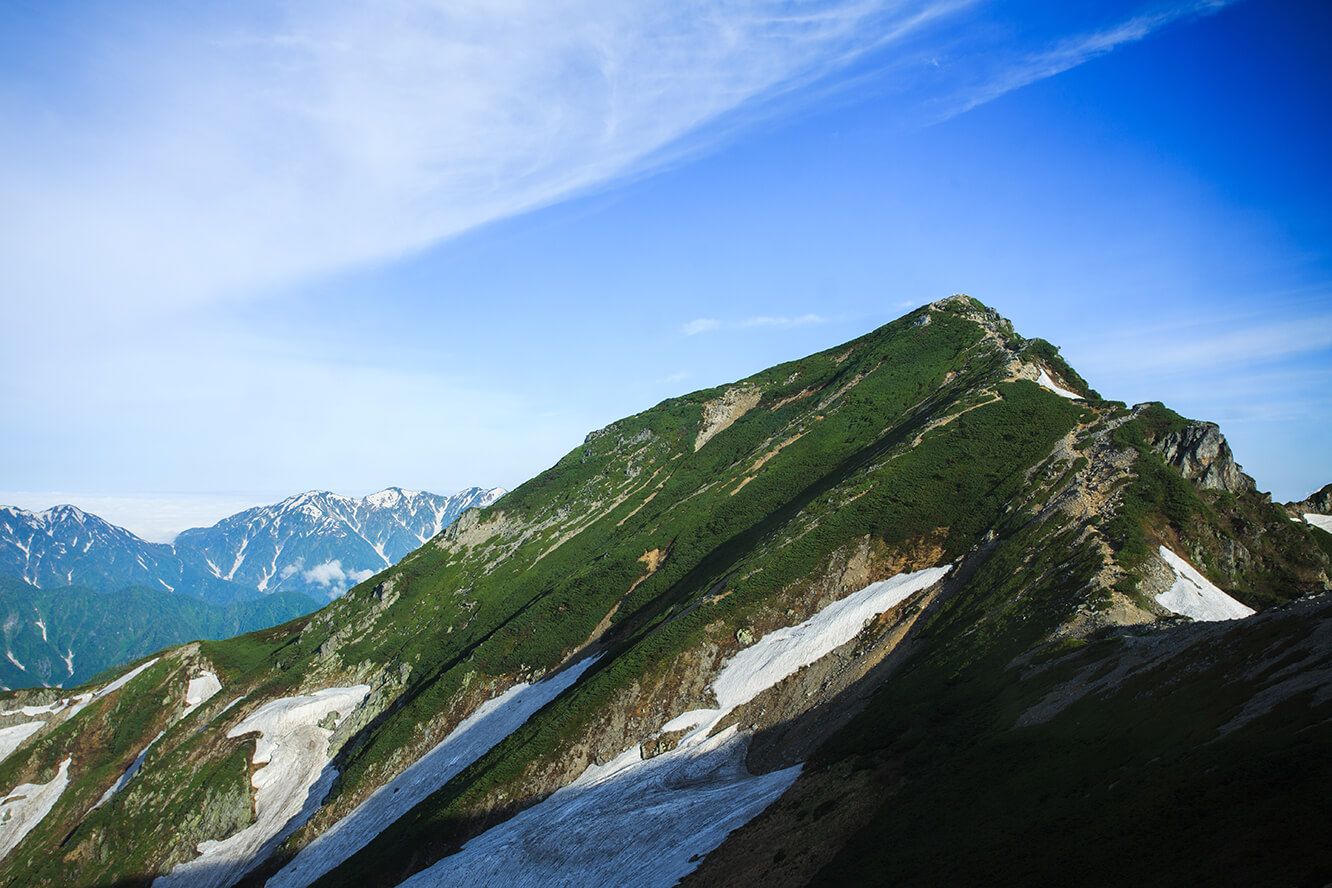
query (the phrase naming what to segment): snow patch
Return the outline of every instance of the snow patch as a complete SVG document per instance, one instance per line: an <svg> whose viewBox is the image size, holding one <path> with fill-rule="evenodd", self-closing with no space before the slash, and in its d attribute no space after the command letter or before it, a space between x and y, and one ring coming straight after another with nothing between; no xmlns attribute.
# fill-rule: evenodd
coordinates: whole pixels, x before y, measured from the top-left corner
<svg viewBox="0 0 1332 888"><path fill-rule="evenodd" d="M72 759L67 757L60 765L56 776L47 784L20 784L8 793L0 803L0 858L6 856L52 809L69 782L68 770Z"/></svg>
<svg viewBox="0 0 1332 888"><path fill-rule="evenodd" d="M1039 385L1067 399L1082 400L1082 396L1074 393L1058 385L1044 368L1041 368L1037 381Z"/></svg>
<svg viewBox="0 0 1332 888"><path fill-rule="evenodd" d="M28 717L49 713L55 713L60 711L71 702L68 700L59 700L53 703L40 706L23 706L16 710L6 710L0 713L0 715L7 715L16 713L20 713Z"/></svg>
<svg viewBox="0 0 1332 888"><path fill-rule="evenodd" d="M185 700L186 705L176 721L180 721L221 690L221 684L216 675L208 671L202 671L200 675L188 682ZM130 781L140 768L149 750L167 732L163 730L146 745L126 771L113 786L108 789L94 807L99 807L115 795Z"/></svg>
<svg viewBox="0 0 1332 888"><path fill-rule="evenodd" d="M523 682L481 705L443 740L391 781L378 789L359 806L300 851L290 863L266 883L266 888L304 888L364 847L390 825L503 740L542 707L573 685L596 658L589 658L533 686Z"/></svg>
<svg viewBox="0 0 1332 888"><path fill-rule="evenodd" d="M27 739L46 725L45 721L38 720L0 728L0 761L4 760L11 754Z"/></svg>
<svg viewBox="0 0 1332 888"><path fill-rule="evenodd" d="M1209 581L1191 565L1165 546L1160 546L1159 553L1175 573L1176 580L1170 589L1156 596L1157 602L1174 613L1188 616L1197 621L1214 621L1240 619L1252 615L1255 611L1232 598Z"/></svg>
<svg viewBox="0 0 1332 888"><path fill-rule="evenodd" d="M148 743L118 780L103 795L93 807L96 809L108 801L122 789L133 777L141 767L148 752L152 747L166 733L165 729L157 735Z"/></svg>
<svg viewBox="0 0 1332 888"><path fill-rule="evenodd" d="M1307 523L1330 533L1332 533L1332 516L1324 515L1313 513L1307 513L1302 516Z"/></svg>
<svg viewBox="0 0 1332 888"><path fill-rule="evenodd" d="M403 499L405 494L416 493L393 488L389 488L366 496L361 502L367 505L379 508L389 508L398 505Z"/></svg>
<svg viewBox="0 0 1332 888"><path fill-rule="evenodd" d="M161 658L156 657L144 663L117 679L92 694L92 699L97 699L107 695L123 687L144 671L156 663Z"/></svg>
<svg viewBox="0 0 1332 888"><path fill-rule="evenodd" d="M278 699L265 704L229 731L228 736L233 738L256 732L260 733L252 759L253 764L262 766L252 776L256 822L224 840L200 842L198 858L176 866L169 874L154 881L155 888L178 886L193 888L227 888L267 856L283 839L302 825L314 813L330 789L337 772L329 765L328 741L333 731L318 724L333 713L338 724L359 705L371 688L365 684L347 688L329 688L313 694Z"/></svg>
<svg viewBox="0 0 1332 888"><path fill-rule="evenodd" d="M47 632L47 628L43 620L39 617L35 622L35 625L40 629L44 643L48 641Z"/></svg>
<svg viewBox="0 0 1332 888"><path fill-rule="evenodd" d="M26 669L21 662L17 660L11 651L7 648L6 652L6 656L8 660L21 670L26 672Z"/></svg>
<svg viewBox="0 0 1332 888"><path fill-rule="evenodd" d="M462 850L402 883L403 888L463 884L533 888L560 885L606 888L625 885L666 888L685 876L732 831L762 811L796 780L800 766L755 777L743 764L749 741L734 725L709 738L708 734L734 708L855 637L870 619L944 578L948 566L898 576L872 585L836 602L798 626L774 631L734 657L711 685L721 708L686 712L662 730L692 729L673 750L644 761L637 745L604 766L590 766L579 778L541 802L468 842Z"/></svg>
<svg viewBox="0 0 1332 888"><path fill-rule="evenodd" d="M187 687L186 700L186 706L180 716L181 720L221 690L221 683L215 674L209 671L203 671L199 676L190 680Z"/></svg>

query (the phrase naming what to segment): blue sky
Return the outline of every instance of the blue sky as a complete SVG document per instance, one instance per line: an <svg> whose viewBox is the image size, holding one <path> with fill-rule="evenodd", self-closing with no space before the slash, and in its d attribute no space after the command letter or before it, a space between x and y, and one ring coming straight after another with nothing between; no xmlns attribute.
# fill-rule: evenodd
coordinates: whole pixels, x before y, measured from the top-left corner
<svg viewBox="0 0 1332 888"><path fill-rule="evenodd" d="M1324 5L1283 2L992 2L957 0L811 2L327 2L183 4L50 1L0 6L0 285L9 371L1 381L0 500L33 509L69 500L153 538L311 487L359 495L391 484L447 492L471 485L514 486L553 462L592 429L686 391L716 385L854 337L925 302L964 291L999 309L1025 335L1050 339L1105 397L1163 401L1186 415L1218 421L1244 467L1279 500L1297 499L1332 480L1332 262L1328 13Z"/></svg>

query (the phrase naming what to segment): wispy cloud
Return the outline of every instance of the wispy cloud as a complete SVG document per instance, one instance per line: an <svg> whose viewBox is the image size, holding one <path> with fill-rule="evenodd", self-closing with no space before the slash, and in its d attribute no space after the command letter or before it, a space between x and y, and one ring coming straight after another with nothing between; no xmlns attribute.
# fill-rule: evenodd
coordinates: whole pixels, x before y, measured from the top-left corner
<svg viewBox="0 0 1332 888"><path fill-rule="evenodd" d="M681 332L686 336L691 336L720 329L723 325L719 319L711 318L698 318L682 325Z"/></svg>
<svg viewBox="0 0 1332 888"><path fill-rule="evenodd" d="M826 323L828 319L813 313L797 316L756 316L734 321L724 321L714 318L699 318L681 325L681 331L685 336L689 336L726 329L741 329L763 327L779 327L786 328Z"/></svg>
<svg viewBox="0 0 1332 888"><path fill-rule="evenodd" d="M1316 315L1267 321L1255 320L1236 329L1211 330L1205 325L1174 325L1119 332L1111 342L1103 340L1080 347L1081 360L1089 369L1126 365L1138 372L1189 371L1194 373L1211 368L1236 368L1276 361L1285 361L1332 348L1332 315Z"/></svg>
<svg viewBox="0 0 1332 888"><path fill-rule="evenodd" d="M986 76L963 91L940 101L939 120L953 117L1028 85L1057 75L1111 52L1122 45L1142 40L1160 29L1177 21L1214 14L1236 0L1191 0L1139 15L1105 28L1062 40L1052 48L1002 62L995 69L986 71Z"/></svg>
<svg viewBox="0 0 1332 888"><path fill-rule="evenodd" d="M267 4L236 4L224 37L216 37L217 22L187 24L165 33L123 26L84 34L69 47L76 102L54 105L0 63L6 138L0 148L0 274L17 311L59 319L73 302L104 317L141 306L243 296L354 266L395 258L470 229L652 169L681 149L688 137L738 110L807 84L958 6L943 0L838 0L813 7L797 2L678 3L569 0L329 2L300 0L283 6L278 21Z"/></svg>
<svg viewBox="0 0 1332 888"><path fill-rule="evenodd" d="M738 322L737 326L744 328L755 327L794 327L825 323L826 319L816 314L807 314L796 317L782 316L759 316L748 318Z"/></svg>
<svg viewBox="0 0 1332 888"><path fill-rule="evenodd" d="M93 326L143 310L221 298L249 298L304 280L409 254L476 227L643 174L707 146L717 131L874 54L876 61L832 84L894 77L891 48L912 59L929 58L932 39L960 50L945 68L972 85L946 101L946 117L1140 39L1174 20L1214 12L1227 0L1202 0L1176 5L1015 58L1012 48L936 37L979 4L973 0L738 0L726 3L593 0L455 0L392 0L373 4L344 0L299 0L280 6L242 2L228 6L225 23L205 16L144 28L128 10L117 20L92 19L64 45L69 58L50 60L70 81L57 91L40 93L16 61L0 61L0 112L7 130L0 151L0 283L10 300L10 324L44 321L47 332L82 317ZM919 101L957 84L947 79L931 84Z"/></svg>

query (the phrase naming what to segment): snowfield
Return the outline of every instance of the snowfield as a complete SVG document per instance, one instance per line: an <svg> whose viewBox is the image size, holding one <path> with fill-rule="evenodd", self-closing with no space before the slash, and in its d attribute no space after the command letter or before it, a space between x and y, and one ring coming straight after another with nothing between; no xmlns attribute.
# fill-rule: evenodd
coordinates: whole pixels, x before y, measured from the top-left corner
<svg viewBox="0 0 1332 888"><path fill-rule="evenodd" d="M45 721L35 721L13 725L0 729L0 761L4 760L18 748L26 739L46 725Z"/></svg>
<svg viewBox="0 0 1332 888"><path fill-rule="evenodd" d="M188 684L186 696L186 706L179 718L184 718L221 690L222 686L216 675L208 671L203 671L199 676L190 680Z"/></svg>
<svg viewBox="0 0 1332 888"><path fill-rule="evenodd" d="M1197 621L1215 621L1239 619L1252 615L1255 611L1232 598L1209 581L1191 565L1165 546L1160 546L1159 553L1176 575L1176 580L1170 589L1156 596L1156 602L1175 613L1188 616Z"/></svg>
<svg viewBox="0 0 1332 888"><path fill-rule="evenodd" d="M686 875L734 829L744 824L781 795L798 777L800 766L755 777L743 764L750 740L733 725L709 738L708 733L736 707L852 639L874 617L944 578L948 566L902 575L869 586L827 607L802 624L770 633L732 658L711 685L721 707L714 710L693 710L674 719L662 731L692 729L673 750L644 761L637 745L603 766L590 766L578 779L541 802L468 842L459 853L445 858L403 883L404 888L469 884L498 888L549 888L555 886L598 888L631 885L641 888L667 888Z"/></svg>
<svg viewBox="0 0 1332 888"><path fill-rule="evenodd" d="M1307 513L1303 515L1305 522L1332 534L1332 516L1324 515L1313 513Z"/></svg>
<svg viewBox="0 0 1332 888"><path fill-rule="evenodd" d="M0 859L7 855L52 809L69 782L68 772L72 759L66 758L60 765L56 775L48 784L20 784L8 793L0 803Z"/></svg>
<svg viewBox="0 0 1332 888"><path fill-rule="evenodd" d="M332 713L337 725L357 708L370 689L366 684L347 688L329 688L313 694L277 699L257 709L227 734L233 738L256 732L260 734L251 762L261 766L252 776L256 822L222 841L204 841L199 846L200 856L174 868L171 873L154 881L155 888L227 888L268 855L285 838L312 815L327 794L337 773L329 763L328 742L333 730L318 725Z"/></svg>
<svg viewBox="0 0 1332 888"><path fill-rule="evenodd" d="M47 714L56 715L69 708L65 720L72 718L90 703L119 689L156 662L154 658L100 689L92 692L88 692L40 706L22 706L15 710L4 710L0 715L22 714L29 717ZM46 721L37 721L0 729L0 761L7 757L29 736L50 722Z"/></svg>
<svg viewBox="0 0 1332 888"><path fill-rule="evenodd" d="M1076 394L1058 385L1043 367L1037 379L1038 384L1060 396L1068 399L1081 400L1082 396Z"/></svg>
<svg viewBox="0 0 1332 888"><path fill-rule="evenodd" d="M530 716L575 683L596 658L588 658L532 686L523 682L481 705L438 744L391 781L375 791L362 804L299 852L291 862L266 883L267 888L302 888L328 872L369 843L378 834L525 723Z"/></svg>

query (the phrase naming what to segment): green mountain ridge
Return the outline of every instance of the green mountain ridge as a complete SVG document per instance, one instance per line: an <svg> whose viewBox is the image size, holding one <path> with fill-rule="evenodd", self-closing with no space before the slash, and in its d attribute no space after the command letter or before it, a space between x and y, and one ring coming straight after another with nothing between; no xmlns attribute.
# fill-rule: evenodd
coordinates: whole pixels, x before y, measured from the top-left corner
<svg viewBox="0 0 1332 888"><path fill-rule="evenodd" d="M985 872L984 862L1023 828L1075 823L1057 852L1094 872L1111 850L1090 839L1123 827L1133 804L1172 804L1139 778L1170 763L1178 794L1205 792L1211 767L1237 778L1219 801L1246 797L1278 825L1263 832L1268 855L1282 855L1295 882L1327 865L1327 856L1280 819L1288 795L1293 819L1308 815L1308 800L1276 784L1262 798L1236 756L1251 755L1288 775L1293 754L1326 737L1326 632L1332 537L1296 521L1249 484L1204 488L1180 467L1207 460L1208 477L1235 480L1234 460L1168 437L1200 426L1159 406L1102 401L1047 342L1023 339L994 310L961 296L933 303L855 341L725 386L675 398L591 434L579 448L490 508L469 512L437 538L317 613L247 636L170 650L130 682L69 717L55 716L0 764L0 786L49 783L68 758L70 787L7 857L0 884L141 885L194 857L199 841L228 838L257 818L249 770L255 735L228 736L264 703L335 687L368 687L357 709L320 717L336 777L307 821L257 860L241 884L260 884L494 697L580 664L581 678L315 884L396 885L638 744L646 758L669 753L682 738L665 727L684 712L716 706L709 684L737 653L879 580L944 565L949 575L869 620L855 637L729 712L715 730L739 727L751 774L809 762L778 802L714 850L703 847L687 884L875 884L880 865L905 884ZM1164 546L1234 598L1265 613L1233 625L1191 625L1157 601L1179 578L1159 552ZM885 837L924 831L934 784L963 829L951 851L937 837L885 865ZM1190 807L1217 839L1206 871L1176 859L1165 881L1224 869L1248 823ZM186 683L206 669L219 675L224 691L175 722ZM1028 883L1049 868L1039 848L997 872L996 882ZM1124 772L1134 790L1129 804L1104 804L1100 774ZM160 731L136 778L99 808L91 807ZM1162 699L1138 736L1118 722L1153 694ZM1261 698L1272 705L1209 747L1220 727ZM1139 677L1111 685L1102 680L1141 652ZM1260 738L1274 716L1273 738L1299 738L1284 750ZM1004 819L1005 804L1052 813ZM1046 378L1082 399L1063 397L1035 381ZM1185 706L1189 681L1204 696ZM10 696L6 711L37 697ZM1171 673L1171 658L1197 666Z"/></svg>
<svg viewBox="0 0 1332 888"><path fill-rule="evenodd" d="M175 644L198 639L221 639L284 622L317 609L320 603L297 592L280 592L255 600L213 604L190 596L142 587L130 587L110 593L79 587L38 589L18 579L0 578L0 622L8 657L0 663L0 684L10 687L28 687L38 680L52 686L81 685L104 671Z"/></svg>

